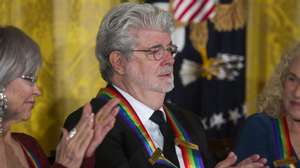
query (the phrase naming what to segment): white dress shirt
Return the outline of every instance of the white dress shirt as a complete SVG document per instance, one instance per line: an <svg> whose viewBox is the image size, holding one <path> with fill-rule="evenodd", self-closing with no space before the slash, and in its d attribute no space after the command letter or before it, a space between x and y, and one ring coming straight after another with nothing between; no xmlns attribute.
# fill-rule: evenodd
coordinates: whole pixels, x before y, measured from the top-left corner
<svg viewBox="0 0 300 168"><path fill-rule="evenodd" d="M137 114L142 123L149 134L154 144L157 148L163 149L163 143L164 139L162 133L161 133L158 125L152 121L150 119L155 110L153 109L152 109L133 97L129 94L121 89L114 85L113 85L125 98L129 103ZM176 145L175 146L176 154L179 162L180 168L184 168L184 162L182 156L182 152L180 148ZM166 116L164 111L162 107L160 109L163 113L164 118L166 121Z"/></svg>

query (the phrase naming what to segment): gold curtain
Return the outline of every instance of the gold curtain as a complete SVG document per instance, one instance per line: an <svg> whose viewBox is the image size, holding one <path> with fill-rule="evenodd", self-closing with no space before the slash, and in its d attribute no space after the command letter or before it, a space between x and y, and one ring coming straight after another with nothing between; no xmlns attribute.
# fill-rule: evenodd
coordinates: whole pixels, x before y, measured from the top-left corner
<svg viewBox="0 0 300 168"><path fill-rule="evenodd" d="M249 6L247 33L247 78L246 91L247 95L246 100L247 114L251 114L256 112L256 98L258 94L262 89L265 83L269 78L273 71L274 67L279 61L280 57L284 51L293 45L300 37L300 0L248 0Z"/></svg>
<svg viewBox="0 0 300 168"><path fill-rule="evenodd" d="M40 46L42 51L43 63L38 75L38 85L42 91L42 96L38 98L37 103L32 112L31 120L13 127L14 131L24 132L33 136L38 140L47 153L54 150L60 135L60 130L67 115L88 101L95 96L99 88L104 86L105 82L101 78L99 71L98 64L94 52L96 35L98 27L103 16L112 7L124 1L120 0L0 0L0 25L14 25L20 28L30 35ZM130 0L132 1L138 2L138 0Z"/></svg>

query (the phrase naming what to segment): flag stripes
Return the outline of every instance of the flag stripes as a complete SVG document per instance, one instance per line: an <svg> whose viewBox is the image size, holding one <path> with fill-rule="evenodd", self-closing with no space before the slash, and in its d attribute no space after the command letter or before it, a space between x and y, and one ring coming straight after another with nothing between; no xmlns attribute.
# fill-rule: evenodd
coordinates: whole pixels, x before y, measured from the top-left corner
<svg viewBox="0 0 300 168"><path fill-rule="evenodd" d="M209 17L214 15L214 10L216 5L215 0L174 0L172 4L172 11L176 20L181 22L184 23L198 23L205 20Z"/></svg>

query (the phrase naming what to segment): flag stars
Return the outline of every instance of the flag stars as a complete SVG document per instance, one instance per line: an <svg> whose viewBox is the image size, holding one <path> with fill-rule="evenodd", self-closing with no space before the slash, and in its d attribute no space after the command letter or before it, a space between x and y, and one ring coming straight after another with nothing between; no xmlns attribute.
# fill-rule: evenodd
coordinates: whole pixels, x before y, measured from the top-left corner
<svg viewBox="0 0 300 168"><path fill-rule="evenodd" d="M201 121L203 127L206 131L208 129L207 122L207 118L203 118Z"/></svg>
<svg viewBox="0 0 300 168"><path fill-rule="evenodd" d="M238 121L241 117L240 113L238 112L238 108L234 108L236 109L230 110L228 111L229 115L229 120L232 121L235 125L239 122Z"/></svg>
<svg viewBox="0 0 300 168"><path fill-rule="evenodd" d="M211 128L216 127L218 128L216 129L220 129L223 123L224 125L226 122L223 116L223 113L221 112L217 114L213 114L213 115L210 119L210 126Z"/></svg>

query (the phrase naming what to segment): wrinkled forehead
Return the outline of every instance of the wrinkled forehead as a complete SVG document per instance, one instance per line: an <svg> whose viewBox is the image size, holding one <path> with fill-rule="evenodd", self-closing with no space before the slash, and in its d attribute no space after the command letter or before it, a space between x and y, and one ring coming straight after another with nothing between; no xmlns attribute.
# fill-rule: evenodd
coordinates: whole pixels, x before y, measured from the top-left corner
<svg viewBox="0 0 300 168"><path fill-rule="evenodd" d="M171 44L171 35L170 33L158 28L152 27L151 28L135 29L133 29L129 30L129 34L133 36L135 39L136 46L147 47L149 47L160 44L161 45L165 46Z"/></svg>

